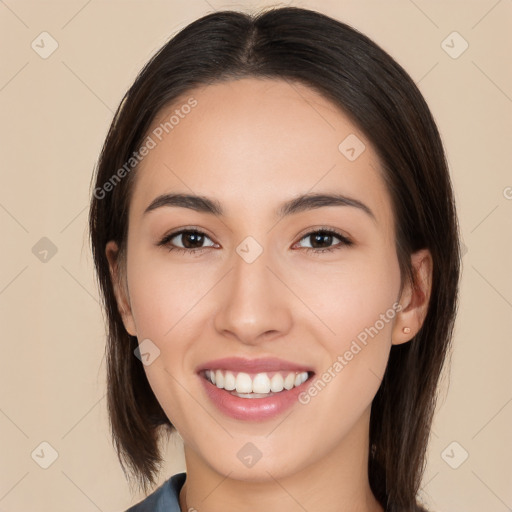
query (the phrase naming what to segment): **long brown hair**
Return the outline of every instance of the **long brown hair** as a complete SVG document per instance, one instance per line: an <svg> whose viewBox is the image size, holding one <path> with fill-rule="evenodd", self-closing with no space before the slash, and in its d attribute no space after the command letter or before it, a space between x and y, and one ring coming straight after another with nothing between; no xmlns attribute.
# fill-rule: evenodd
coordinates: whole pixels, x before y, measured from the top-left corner
<svg viewBox="0 0 512 512"><path fill-rule="evenodd" d="M409 256L420 248L429 248L433 258L432 288L428 311L421 329L411 341L392 347L386 371L371 408L369 474L371 488L379 502L389 511L421 510L415 501L425 465L425 455L436 401L438 381L450 345L457 307L460 266L459 230L453 193L443 146L434 120L424 99L413 81L400 65L375 43L352 27L316 11L294 7L272 8L252 15L234 11L222 11L207 15L189 24L160 49L142 69L117 109L97 165L89 215L89 229L95 266L108 323L106 354L107 364L107 402L113 441L125 475L135 479L144 492L154 485L163 461L159 444L163 432L171 433L174 429L150 388L141 361L133 355L138 339L126 332L117 305L105 250L108 241L115 240L120 247L119 262L122 269L125 257L128 211L137 165L127 169L126 164L141 145L155 116L195 86L245 77L268 77L298 82L313 88L340 107L373 145L380 159L393 207L397 252L402 278L416 283Z"/></svg>

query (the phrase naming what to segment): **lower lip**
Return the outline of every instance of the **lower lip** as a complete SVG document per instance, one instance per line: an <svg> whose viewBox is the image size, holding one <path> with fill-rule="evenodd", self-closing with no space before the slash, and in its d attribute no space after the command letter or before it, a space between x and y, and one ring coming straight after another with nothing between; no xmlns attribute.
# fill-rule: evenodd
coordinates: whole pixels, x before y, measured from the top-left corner
<svg viewBox="0 0 512 512"><path fill-rule="evenodd" d="M204 377L199 376L202 383L208 396L221 412L229 416L238 420L257 421L263 421L278 416L298 402L298 395L309 386L311 377L300 385L289 390L284 390L271 396L264 398L242 398L231 394L231 392L217 387Z"/></svg>

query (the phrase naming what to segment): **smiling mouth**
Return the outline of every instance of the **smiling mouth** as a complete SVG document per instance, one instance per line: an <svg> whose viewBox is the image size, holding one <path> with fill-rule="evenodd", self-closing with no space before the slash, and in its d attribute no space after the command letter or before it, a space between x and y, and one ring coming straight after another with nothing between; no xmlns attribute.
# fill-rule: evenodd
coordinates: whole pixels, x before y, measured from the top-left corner
<svg viewBox="0 0 512 512"><path fill-rule="evenodd" d="M267 398L302 385L313 376L314 372L302 371L287 371L289 370L254 373L240 372L218 369L200 371L200 375L218 388L226 391L235 396L242 398Z"/></svg>

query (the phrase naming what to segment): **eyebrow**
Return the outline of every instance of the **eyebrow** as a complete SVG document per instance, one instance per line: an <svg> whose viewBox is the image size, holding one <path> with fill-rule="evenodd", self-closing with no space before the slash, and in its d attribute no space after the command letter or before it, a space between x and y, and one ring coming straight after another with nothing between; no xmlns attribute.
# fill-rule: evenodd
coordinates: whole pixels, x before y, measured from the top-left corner
<svg viewBox="0 0 512 512"><path fill-rule="evenodd" d="M357 208L364 212L373 219L374 222L377 222L375 215L367 205L356 199L339 194L315 193L307 193L282 203L274 214L279 218L305 211L323 207L338 206L345 206ZM162 207L178 207L187 208L198 212L211 214L219 217L225 215L224 211L220 203L216 200L203 196L175 193L161 195L155 198L144 211L143 215Z"/></svg>

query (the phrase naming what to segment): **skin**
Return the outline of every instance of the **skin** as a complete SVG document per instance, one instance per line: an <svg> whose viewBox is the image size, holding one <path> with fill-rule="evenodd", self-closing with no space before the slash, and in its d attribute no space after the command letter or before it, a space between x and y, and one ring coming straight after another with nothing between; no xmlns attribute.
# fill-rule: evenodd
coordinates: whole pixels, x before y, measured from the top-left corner
<svg viewBox="0 0 512 512"><path fill-rule="evenodd" d="M192 95L199 104L146 156L139 168L129 212L126 274L118 274L117 247L114 241L106 246L120 311L127 331L141 341L149 337L161 353L145 370L152 389L183 441L188 476L179 498L182 510L235 511L383 511L370 490L367 471L370 407L385 370L391 346L409 341L419 330L426 314L432 276L432 260L428 249L410 255L419 281L416 288L407 283L401 293L390 197L382 179L379 160L369 141L335 105L308 87L279 80L248 78L196 88L155 118L154 128ZM296 404L286 414L261 422L239 421L223 415L210 401L193 369L206 360L235 355L255 358L273 356L313 366L318 377L348 350L352 341L398 301L402 308L307 405ZM348 206L328 206L296 213L278 221L273 211L284 201L308 192L336 192L360 200L374 212L375 220L360 209ZM143 215L145 209L157 195L171 192L191 193L217 199L226 211L223 217L176 207L162 207ZM184 254L156 245L165 235L184 227L195 227L206 234L202 253ZM350 134L355 134L367 147L355 161L349 161L337 147ZM335 229L354 242L345 247L338 238L314 246L314 237L305 235L323 227ZM249 235L261 245L263 253L249 265L235 249ZM253 467L245 467L236 454L249 441L263 454ZM190 237L176 236L171 243L192 248ZM331 253L307 252L306 247L339 247Z"/></svg>

